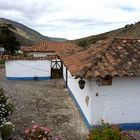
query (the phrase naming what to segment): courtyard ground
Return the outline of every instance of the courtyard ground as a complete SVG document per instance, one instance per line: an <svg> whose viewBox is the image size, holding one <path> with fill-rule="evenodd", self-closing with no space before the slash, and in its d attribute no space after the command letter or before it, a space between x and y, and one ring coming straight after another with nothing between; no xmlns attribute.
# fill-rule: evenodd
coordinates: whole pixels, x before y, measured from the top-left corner
<svg viewBox="0 0 140 140"><path fill-rule="evenodd" d="M24 131L26 127L30 127L35 124L39 125L46 126L51 129L52 134L58 136L63 140L83 140L85 139L88 132L87 128L83 122L81 117L73 101L70 96L69 96L63 80L61 79L57 80L39 81L10 81L5 79L5 71L4 69L0 69L0 87L1 87L5 90L7 95L9 96L12 101L14 105L14 110L12 114L11 116L10 114L9 120L14 124L16 129L16 133L23 137Z"/></svg>

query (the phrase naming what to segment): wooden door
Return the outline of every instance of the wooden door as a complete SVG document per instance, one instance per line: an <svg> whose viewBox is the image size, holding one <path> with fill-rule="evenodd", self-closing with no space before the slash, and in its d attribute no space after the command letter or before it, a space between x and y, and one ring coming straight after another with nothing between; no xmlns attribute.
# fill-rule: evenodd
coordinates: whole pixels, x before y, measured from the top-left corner
<svg viewBox="0 0 140 140"><path fill-rule="evenodd" d="M52 60L51 63L51 78L54 79L59 79L63 77L63 65L61 61L59 60L54 60L56 61Z"/></svg>

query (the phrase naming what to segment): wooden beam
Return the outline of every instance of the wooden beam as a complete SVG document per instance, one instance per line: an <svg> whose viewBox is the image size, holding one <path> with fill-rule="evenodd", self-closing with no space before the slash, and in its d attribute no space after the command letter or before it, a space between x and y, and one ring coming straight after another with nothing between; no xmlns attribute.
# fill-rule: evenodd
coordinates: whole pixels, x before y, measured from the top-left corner
<svg viewBox="0 0 140 140"><path fill-rule="evenodd" d="M51 71L50 69L51 79L52 77L52 60L51 62Z"/></svg>
<svg viewBox="0 0 140 140"><path fill-rule="evenodd" d="M66 89L68 86L68 70L66 66Z"/></svg>
<svg viewBox="0 0 140 140"><path fill-rule="evenodd" d="M61 60L61 76L63 79L63 62Z"/></svg>

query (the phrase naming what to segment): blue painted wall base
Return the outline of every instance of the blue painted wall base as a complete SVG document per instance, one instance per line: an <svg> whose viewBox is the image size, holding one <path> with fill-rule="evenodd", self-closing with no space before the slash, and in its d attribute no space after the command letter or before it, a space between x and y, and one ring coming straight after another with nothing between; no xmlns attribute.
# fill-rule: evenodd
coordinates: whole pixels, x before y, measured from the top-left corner
<svg viewBox="0 0 140 140"><path fill-rule="evenodd" d="M7 80L24 80L22 81L27 80L50 80L52 78L50 77L6 77Z"/></svg>
<svg viewBox="0 0 140 140"><path fill-rule="evenodd" d="M123 130L140 130L140 123L123 123L121 124L112 124L110 125L115 125L116 127L116 125ZM98 127L100 125L92 125L91 128Z"/></svg>
<svg viewBox="0 0 140 140"><path fill-rule="evenodd" d="M126 123L122 124L118 124L119 127L123 130L140 130L140 123Z"/></svg>
<svg viewBox="0 0 140 140"><path fill-rule="evenodd" d="M91 129L91 126L88 121L81 108L76 99L71 91L69 87L68 88L68 92L71 97L75 103L76 106L78 110L79 111L82 118L84 122L88 129Z"/></svg>

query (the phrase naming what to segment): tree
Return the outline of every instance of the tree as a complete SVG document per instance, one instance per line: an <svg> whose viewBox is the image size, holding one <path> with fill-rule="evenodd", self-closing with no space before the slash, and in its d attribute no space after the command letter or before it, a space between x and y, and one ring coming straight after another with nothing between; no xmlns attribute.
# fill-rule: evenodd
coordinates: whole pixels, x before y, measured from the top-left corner
<svg viewBox="0 0 140 140"><path fill-rule="evenodd" d="M20 48L17 46L20 46L20 42L17 41L13 32L13 30L17 30L10 24L8 24L4 23L4 24L0 26L0 46L4 48L5 49L5 53L8 54L14 55L15 51L16 51Z"/></svg>

